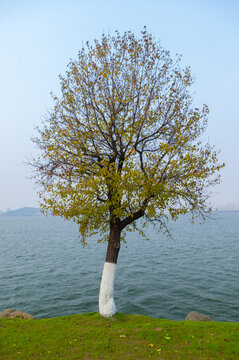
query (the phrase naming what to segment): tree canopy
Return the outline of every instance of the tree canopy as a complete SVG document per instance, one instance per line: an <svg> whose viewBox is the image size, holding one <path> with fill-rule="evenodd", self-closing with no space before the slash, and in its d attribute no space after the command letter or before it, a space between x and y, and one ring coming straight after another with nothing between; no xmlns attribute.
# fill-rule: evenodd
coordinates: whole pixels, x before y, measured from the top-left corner
<svg viewBox="0 0 239 360"><path fill-rule="evenodd" d="M175 220L181 214L189 213L198 214L204 217L208 208L209 188L220 181L219 171L223 164L218 163L218 152L201 138L207 124L208 107L204 105L201 109L195 107L190 90L193 80L189 67L180 68L180 55L175 59L144 29L139 38L130 31L122 35L117 31L112 35L102 35L101 41L95 40L93 44L88 43L79 51L77 60L70 61L65 76L60 76L61 90L61 97L53 95L54 107L46 117L43 126L33 140L40 150L40 156L33 161L38 181L42 187L40 194L41 205L44 211L73 220L78 224L83 243L87 236L100 232L103 238L113 224L118 224L120 232L130 225L136 226L135 220L142 218L144 224L147 220L158 221L160 226L165 226L168 216Z"/></svg>

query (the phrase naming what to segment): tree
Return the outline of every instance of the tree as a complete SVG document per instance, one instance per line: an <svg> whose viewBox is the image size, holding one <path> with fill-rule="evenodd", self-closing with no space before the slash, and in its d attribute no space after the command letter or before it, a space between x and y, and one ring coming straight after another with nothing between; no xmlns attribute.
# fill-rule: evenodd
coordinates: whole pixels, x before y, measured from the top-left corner
<svg viewBox="0 0 239 360"><path fill-rule="evenodd" d="M207 143L203 143L201 136L205 129L207 122L208 109L205 104L201 110L194 107L189 89L193 81L189 67L182 69L179 64L180 56L175 61L170 57L170 53L162 48L144 28L139 39L131 32L126 32L121 36L117 30L113 35L102 35L101 41L95 40L92 46L88 43L80 50L76 61L70 61L65 77L60 76L61 90L61 98L53 95L54 109L46 116L42 129L38 129L38 135L33 139L40 151L40 156L32 161L35 171L35 177L42 187L39 193L42 210L67 219L72 219L78 224L82 242L86 244L86 238L97 233L100 241L106 239L108 243L100 290L99 303L100 314L104 316L112 316L116 311L113 295L113 286L116 266L121 242L124 238L127 230L143 230L137 227L136 220L142 218L142 227L149 221L157 222L160 228L167 229L167 220L170 216L175 221L180 214L190 213L205 218L208 207L209 188L219 182L218 172L223 165L218 163L218 153Z"/></svg>

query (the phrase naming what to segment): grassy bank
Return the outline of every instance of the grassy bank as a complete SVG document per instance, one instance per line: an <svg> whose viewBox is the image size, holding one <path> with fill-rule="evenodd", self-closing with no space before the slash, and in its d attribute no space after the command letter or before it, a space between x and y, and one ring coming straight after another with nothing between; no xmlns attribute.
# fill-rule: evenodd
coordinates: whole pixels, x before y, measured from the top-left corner
<svg viewBox="0 0 239 360"><path fill-rule="evenodd" d="M239 323L205 322L179 322L155 319L145 316L118 314L113 319L104 319L97 313L91 313L57 318L32 320L10 319L0 319L0 360L57 359L87 359L180 359L184 360L219 359L239 359Z"/></svg>

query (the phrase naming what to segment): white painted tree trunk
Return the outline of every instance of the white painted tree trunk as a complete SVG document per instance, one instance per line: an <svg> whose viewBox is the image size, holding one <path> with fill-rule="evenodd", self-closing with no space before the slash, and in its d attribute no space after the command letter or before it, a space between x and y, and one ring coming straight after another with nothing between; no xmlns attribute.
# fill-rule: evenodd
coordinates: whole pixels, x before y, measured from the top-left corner
<svg viewBox="0 0 239 360"><path fill-rule="evenodd" d="M113 296L114 288L114 281L116 268L116 264L108 262L105 262L104 265L101 283L100 287L99 300L99 310L100 314L104 317L109 317L113 316L116 312L116 308Z"/></svg>

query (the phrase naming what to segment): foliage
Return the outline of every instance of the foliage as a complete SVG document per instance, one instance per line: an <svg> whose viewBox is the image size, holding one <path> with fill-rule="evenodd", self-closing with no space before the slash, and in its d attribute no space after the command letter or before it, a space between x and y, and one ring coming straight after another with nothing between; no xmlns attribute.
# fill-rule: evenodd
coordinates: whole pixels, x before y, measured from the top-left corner
<svg viewBox="0 0 239 360"><path fill-rule="evenodd" d="M0 360L61 359L158 359L182 359L187 360L196 359L200 360L211 359L239 359L239 323L180 321L175 321L156 319L140 315L132 315L118 314L113 318L108 320L97 314L91 313L58 318L31 320L9 319L0 319Z"/></svg>
<svg viewBox="0 0 239 360"><path fill-rule="evenodd" d="M83 242L86 236L100 231L105 234L112 223L120 223L121 231L130 225L136 228L135 221L142 216L144 224L149 220L157 220L161 226L165 226L165 220L170 216L175 220L179 215L189 212L205 216L207 209L208 189L219 181L218 171L223 165L218 164L218 153L208 144L203 144L200 138L205 129L207 122L208 109L205 104L201 110L194 107L189 89L193 81L189 67L180 69L180 56L175 61L170 57L170 53L162 48L144 28L139 39L132 32L126 32L121 36L116 30L115 35L103 35L100 43L97 39L92 46L88 43L79 51L78 59L69 63L65 78L60 75L61 89L61 98L53 96L55 107L47 116L42 129L38 129L38 136L33 139L41 153L38 159L34 159L33 164L36 170L36 176L42 187L40 193L41 205L44 211L70 219L78 223Z"/></svg>

